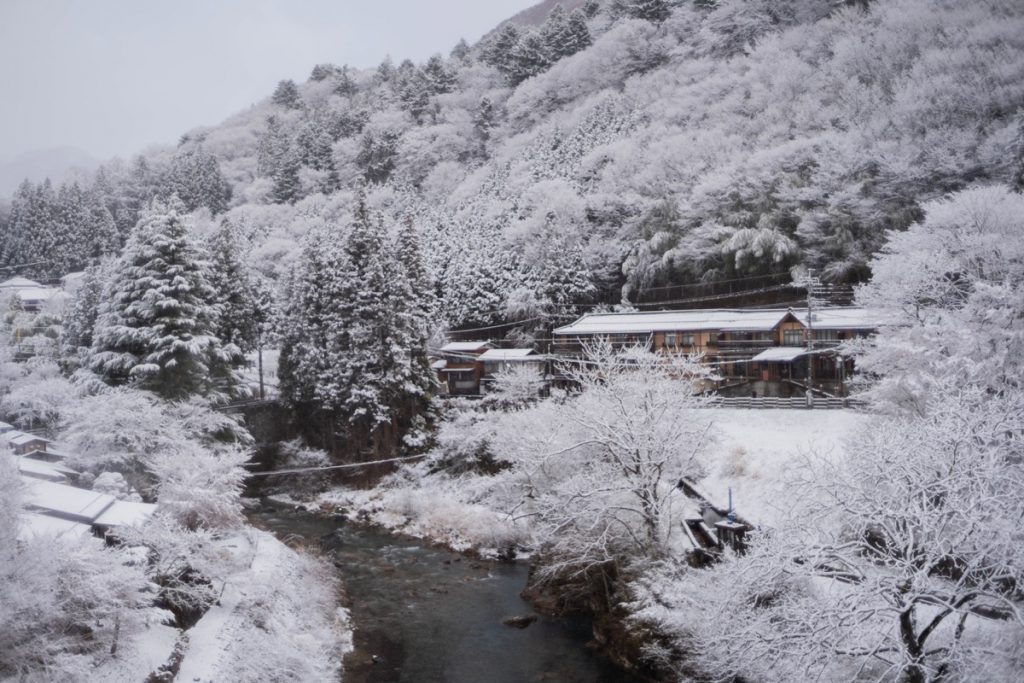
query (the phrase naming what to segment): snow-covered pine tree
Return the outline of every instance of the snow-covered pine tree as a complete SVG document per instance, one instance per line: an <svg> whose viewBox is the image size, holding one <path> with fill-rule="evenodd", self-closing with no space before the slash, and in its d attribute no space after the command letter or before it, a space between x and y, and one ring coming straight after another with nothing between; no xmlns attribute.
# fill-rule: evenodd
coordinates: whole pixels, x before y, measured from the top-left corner
<svg viewBox="0 0 1024 683"><path fill-rule="evenodd" d="M672 10L669 0L614 0L613 9L616 13L623 14L632 18L641 19L657 23L662 22L670 16Z"/></svg>
<svg viewBox="0 0 1024 683"><path fill-rule="evenodd" d="M65 355L72 355L87 351L92 345L93 333L107 280L111 277L114 258L86 268L83 278L75 293L75 297L68 312L64 317L61 332L60 344L65 351Z"/></svg>
<svg viewBox="0 0 1024 683"><path fill-rule="evenodd" d="M301 185L299 174L301 164L298 151L291 148L282 158L273 176L273 189L271 195L274 203L294 203L301 198Z"/></svg>
<svg viewBox="0 0 1024 683"><path fill-rule="evenodd" d="M370 436L377 451L394 446L404 423L426 408L433 382L426 354L426 339L418 298L399 261L387 244L385 227L379 217L371 217L361 199L345 249L352 269L353 297L347 325L352 384L344 409L349 423ZM406 255L413 262L410 243Z"/></svg>
<svg viewBox="0 0 1024 683"><path fill-rule="evenodd" d="M357 87L349 72L349 68L346 64L341 69L337 77L337 83L334 90L334 93L343 97L349 97L357 92Z"/></svg>
<svg viewBox="0 0 1024 683"><path fill-rule="evenodd" d="M62 274L59 270L63 256L57 254L59 238L57 228L59 221L59 211L57 197L48 179L36 186L27 180L20 185L13 198L10 220L10 232L4 241L3 265L27 268L22 271L43 275L58 276Z"/></svg>
<svg viewBox="0 0 1024 683"><path fill-rule="evenodd" d="M90 249L86 255L92 262L107 255L117 253L121 246L121 241L117 226L112 214L104 201L104 197L95 185L84 191L83 198L88 216L87 230L85 236L85 242Z"/></svg>
<svg viewBox="0 0 1024 683"><path fill-rule="evenodd" d="M437 311L436 285L427 268L423 258L418 231L411 216L407 216L398 234L398 260L403 270L405 280L411 291L411 301L410 306L420 321L425 334L429 333L428 327L433 321Z"/></svg>
<svg viewBox="0 0 1024 683"><path fill-rule="evenodd" d="M465 39L461 38L453 48L450 53L450 58L465 62L471 55L471 48Z"/></svg>
<svg viewBox="0 0 1024 683"><path fill-rule="evenodd" d="M505 23L481 48L481 61L494 67L508 78L513 70L512 52L520 38L520 31L513 23Z"/></svg>
<svg viewBox="0 0 1024 683"><path fill-rule="evenodd" d="M279 81L279 82L271 98L272 102L279 106L291 109L296 109L301 108L301 103L298 89L294 81L288 79Z"/></svg>
<svg viewBox="0 0 1024 683"><path fill-rule="evenodd" d="M335 411L343 405L350 385L349 360L346 322L349 315L352 284L349 279L349 266L336 236L322 226L316 226L308 232L302 253L301 266L289 274L281 291L277 326L280 345L278 376L281 395L291 407Z"/></svg>
<svg viewBox="0 0 1024 683"><path fill-rule="evenodd" d="M509 56L510 61L508 73L509 83L514 86L531 77L546 71L554 61L543 36L537 31L531 30L522 35L513 48Z"/></svg>
<svg viewBox="0 0 1024 683"><path fill-rule="evenodd" d="M231 197L231 187L221 173L216 157L208 153L200 145L195 148L177 152L172 160L164 182L163 194L167 196L176 195L184 204L188 212L205 205L214 214L225 212Z"/></svg>
<svg viewBox="0 0 1024 683"><path fill-rule="evenodd" d="M457 83L456 75L447 68L441 55L436 54L431 56L422 71L429 85L431 94L436 95L448 93L454 89Z"/></svg>
<svg viewBox="0 0 1024 683"><path fill-rule="evenodd" d="M116 265L114 276L106 288L94 331L89 367L111 384L132 383L172 400L197 394L221 400L238 392L238 380L231 367L239 352L236 346L223 344L214 334L216 318L215 293L208 280L208 265L205 254L192 236L188 225L182 216L183 206L172 201L169 205L156 201L137 224Z"/></svg>
<svg viewBox="0 0 1024 683"><path fill-rule="evenodd" d="M222 343L235 345L244 353L255 350L259 335L259 322L264 316L260 310L250 272L243 263L240 244L234 226L224 219L210 240L209 249L211 264L209 281L214 290L217 313L215 333Z"/></svg>
<svg viewBox="0 0 1024 683"><path fill-rule="evenodd" d="M380 184L386 182L395 166L398 142L401 132L389 130L374 131L366 130L362 137L356 162L363 170L364 177L368 182Z"/></svg>
<svg viewBox="0 0 1024 683"><path fill-rule="evenodd" d="M290 147L290 139L279 117L275 115L267 116L265 127L258 136L256 157L257 167L257 175L265 177L274 177Z"/></svg>

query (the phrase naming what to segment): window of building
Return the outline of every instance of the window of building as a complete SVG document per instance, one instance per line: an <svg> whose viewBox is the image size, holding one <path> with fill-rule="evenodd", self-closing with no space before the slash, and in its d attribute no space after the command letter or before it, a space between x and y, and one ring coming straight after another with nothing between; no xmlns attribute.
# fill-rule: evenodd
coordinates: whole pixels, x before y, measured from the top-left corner
<svg viewBox="0 0 1024 683"><path fill-rule="evenodd" d="M832 341L839 341L839 332L836 330L815 330L815 338L819 340Z"/></svg>
<svg viewBox="0 0 1024 683"><path fill-rule="evenodd" d="M684 347L693 347L695 344L695 335L692 333L684 333L681 335L680 344Z"/></svg>
<svg viewBox="0 0 1024 683"><path fill-rule="evenodd" d="M783 344L786 346L801 346L804 342L802 329L785 329L783 332Z"/></svg>
<svg viewBox="0 0 1024 683"><path fill-rule="evenodd" d="M666 332L664 336L664 344L666 347L673 348L677 346L677 337L676 333L672 332Z"/></svg>

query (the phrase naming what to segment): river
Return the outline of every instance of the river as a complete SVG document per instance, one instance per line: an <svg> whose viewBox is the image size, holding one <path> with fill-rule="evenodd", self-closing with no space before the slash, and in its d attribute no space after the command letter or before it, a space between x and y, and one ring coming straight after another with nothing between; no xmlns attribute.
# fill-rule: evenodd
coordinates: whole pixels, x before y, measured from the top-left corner
<svg viewBox="0 0 1024 683"><path fill-rule="evenodd" d="M355 650L345 659L345 683L521 683L537 681L564 683L637 683L636 679L619 670L585 646L592 636L589 619L541 617L523 630L503 625L503 618L532 613L530 605L518 596L526 583L528 567L523 563L481 562L414 540L308 513L267 509L249 515L253 523L274 533L284 542L300 537L314 546L321 537L334 531L339 547L330 553L344 583L354 628Z"/></svg>

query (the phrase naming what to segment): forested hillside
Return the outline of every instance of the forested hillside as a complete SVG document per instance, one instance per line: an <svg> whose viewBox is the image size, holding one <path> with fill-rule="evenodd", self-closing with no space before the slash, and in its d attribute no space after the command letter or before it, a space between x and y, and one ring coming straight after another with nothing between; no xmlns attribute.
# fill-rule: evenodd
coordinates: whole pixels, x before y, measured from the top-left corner
<svg viewBox="0 0 1024 683"><path fill-rule="evenodd" d="M570 11L556 7L539 27L506 23L473 47L462 43L422 64L389 58L372 70L318 64L304 84L282 81L272 96L216 126L188 131L175 148L151 150L130 161L104 164L89 187L24 184L4 213L3 264L39 263L29 274L54 278L119 248L149 198L177 194L205 234L227 221L246 247L246 261L277 287L302 259L303 239L318 224L346 233L360 187L393 236L409 220L419 232L443 327L487 325L582 303L634 300L642 288L815 268L830 282L861 282L869 275L867 263L890 229L903 229L921 217L920 204L971 184L1021 183L1024 88L1024 6L1011 0L854 2L711 0L591 0Z"/></svg>

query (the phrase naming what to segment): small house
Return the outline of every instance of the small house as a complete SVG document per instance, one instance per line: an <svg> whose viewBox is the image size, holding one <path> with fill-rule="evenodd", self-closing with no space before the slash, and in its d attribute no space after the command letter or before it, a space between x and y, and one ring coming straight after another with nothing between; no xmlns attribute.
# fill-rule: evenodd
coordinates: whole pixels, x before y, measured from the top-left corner
<svg viewBox="0 0 1024 683"><path fill-rule="evenodd" d="M479 357L491 348L488 342L473 341L469 342L449 342L440 349L441 358L432 365L436 370L444 393L451 395L465 395L476 396L480 394L480 384L482 376L482 366L479 362Z"/></svg>
<svg viewBox="0 0 1024 683"><path fill-rule="evenodd" d="M26 433L16 430L10 430L0 434L0 444L6 444L11 451L16 455L21 456L36 452L45 452L48 444L53 442L43 437Z"/></svg>

